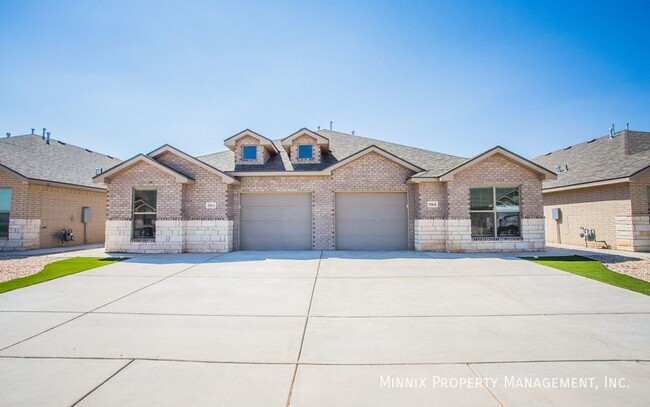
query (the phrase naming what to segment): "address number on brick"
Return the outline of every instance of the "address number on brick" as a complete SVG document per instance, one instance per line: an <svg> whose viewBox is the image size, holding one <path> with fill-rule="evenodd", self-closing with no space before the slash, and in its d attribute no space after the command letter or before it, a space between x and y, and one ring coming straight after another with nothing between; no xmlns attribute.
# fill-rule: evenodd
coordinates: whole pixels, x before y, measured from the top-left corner
<svg viewBox="0 0 650 407"><path fill-rule="evenodd" d="M438 201L427 201L427 207L430 208L438 208Z"/></svg>
<svg viewBox="0 0 650 407"><path fill-rule="evenodd" d="M216 209L217 207L217 206L216 202L206 202L205 206L207 210L208 209Z"/></svg>

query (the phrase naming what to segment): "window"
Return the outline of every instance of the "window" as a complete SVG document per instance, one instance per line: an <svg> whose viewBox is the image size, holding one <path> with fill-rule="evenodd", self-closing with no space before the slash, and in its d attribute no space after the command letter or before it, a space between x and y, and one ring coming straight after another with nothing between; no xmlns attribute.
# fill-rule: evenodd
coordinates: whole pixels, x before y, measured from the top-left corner
<svg viewBox="0 0 650 407"><path fill-rule="evenodd" d="M313 148L311 144L304 144L298 146L298 158L301 159L312 159L313 157Z"/></svg>
<svg viewBox="0 0 650 407"><path fill-rule="evenodd" d="M253 145L244 145L246 146L242 146L242 159L245 160L249 160L253 161L257 160L257 146Z"/></svg>
<svg viewBox="0 0 650 407"><path fill-rule="evenodd" d="M133 239L150 239L155 238L155 229L157 209L157 191L153 189L135 189L133 197Z"/></svg>
<svg viewBox="0 0 650 407"><path fill-rule="evenodd" d="M12 188L0 188L0 238L8 238L9 225L9 221L11 202Z"/></svg>
<svg viewBox="0 0 650 407"><path fill-rule="evenodd" d="M520 237L520 193L518 187L472 187L470 190L470 201L471 235L474 238L487 237Z"/></svg>

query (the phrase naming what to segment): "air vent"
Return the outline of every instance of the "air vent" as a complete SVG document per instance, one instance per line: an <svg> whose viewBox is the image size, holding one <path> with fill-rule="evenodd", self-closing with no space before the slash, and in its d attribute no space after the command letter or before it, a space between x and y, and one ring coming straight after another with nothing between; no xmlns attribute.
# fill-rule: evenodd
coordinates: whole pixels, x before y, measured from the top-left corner
<svg viewBox="0 0 650 407"><path fill-rule="evenodd" d="M545 156L548 156L552 154L552 152L548 152L550 153L545 154Z"/></svg>
<svg viewBox="0 0 650 407"><path fill-rule="evenodd" d="M587 144L591 143L597 140L598 139L593 139L589 141L588 140Z"/></svg>
<svg viewBox="0 0 650 407"><path fill-rule="evenodd" d="M567 147L563 150L568 150L572 148L572 146L568 146L570 147Z"/></svg>
<svg viewBox="0 0 650 407"><path fill-rule="evenodd" d="M86 149L84 150L90 153L92 153L92 151L88 149Z"/></svg>
<svg viewBox="0 0 650 407"><path fill-rule="evenodd" d="M106 156L110 159L114 159L115 158L109 155Z"/></svg>
<svg viewBox="0 0 650 407"><path fill-rule="evenodd" d="M58 143L62 145L66 145L66 143L61 141L59 141L57 140Z"/></svg>

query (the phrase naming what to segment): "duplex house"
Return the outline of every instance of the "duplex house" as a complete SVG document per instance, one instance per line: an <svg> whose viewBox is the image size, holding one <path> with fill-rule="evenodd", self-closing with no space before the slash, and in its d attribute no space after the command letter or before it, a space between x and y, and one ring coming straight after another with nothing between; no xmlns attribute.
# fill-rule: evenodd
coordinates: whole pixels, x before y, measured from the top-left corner
<svg viewBox="0 0 650 407"><path fill-rule="evenodd" d="M542 199L542 181L556 178L555 173L498 146L469 159L329 130L314 131L304 128L282 139L272 140L249 129L225 139L226 151L195 158L167 144L147 154L140 154L105 171L93 179L107 188L106 250L121 252L167 253L242 250L392 250L481 251L542 250L544 246L544 225Z"/></svg>
<svg viewBox="0 0 650 407"><path fill-rule="evenodd" d="M118 159L53 139L45 132L41 135L32 134L0 138L0 250L22 250L88 243L99 243L104 241L106 188L92 182L92 177L103 168L111 168L122 161ZM73 233L62 234L64 229Z"/></svg>
<svg viewBox="0 0 650 407"><path fill-rule="evenodd" d="M533 161L548 168L555 168L558 178L543 182L544 210L546 222L547 242L635 251L650 251L650 132L624 130L616 132L537 157Z"/></svg>

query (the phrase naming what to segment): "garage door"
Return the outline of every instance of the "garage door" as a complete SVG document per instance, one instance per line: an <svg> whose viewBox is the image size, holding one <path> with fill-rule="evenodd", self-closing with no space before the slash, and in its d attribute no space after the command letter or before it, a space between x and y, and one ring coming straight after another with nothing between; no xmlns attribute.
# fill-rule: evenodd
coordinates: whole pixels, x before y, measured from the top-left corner
<svg viewBox="0 0 650 407"><path fill-rule="evenodd" d="M241 214L240 219L240 249L245 250L312 250L312 232L311 193L263 194L251 194L245 193L240 195Z"/></svg>
<svg viewBox="0 0 650 407"><path fill-rule="evenodd" d="M407 193L336 193L336 249L341 250L408 250Z"/></svg>

